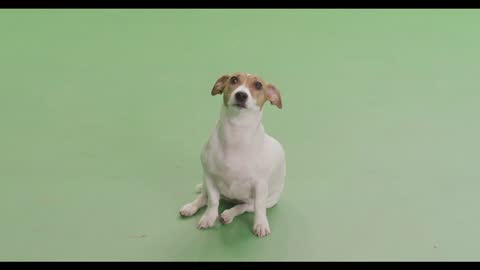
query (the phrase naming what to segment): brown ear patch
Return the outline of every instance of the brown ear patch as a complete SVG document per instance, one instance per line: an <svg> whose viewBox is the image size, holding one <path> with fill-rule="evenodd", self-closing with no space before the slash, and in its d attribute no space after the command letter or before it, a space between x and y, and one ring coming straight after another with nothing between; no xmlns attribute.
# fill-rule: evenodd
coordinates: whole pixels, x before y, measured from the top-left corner
<svg viewBox="0 0 480 270"><path fill-rule="evenodd" d="M269 100L271 104L277 106L280 110L282 107L282 102L280 93L273 84L268 84L266 87L266 96L267 100Z"/></svg>
<svg viewBox="0 0 480 270"><path fill-rule="evenodd" d="M212 89L211 94L212 96L223 93L224 90L227 84L227 82L230 76L228 75L224 75L218 79L214 85Z"/></svg>

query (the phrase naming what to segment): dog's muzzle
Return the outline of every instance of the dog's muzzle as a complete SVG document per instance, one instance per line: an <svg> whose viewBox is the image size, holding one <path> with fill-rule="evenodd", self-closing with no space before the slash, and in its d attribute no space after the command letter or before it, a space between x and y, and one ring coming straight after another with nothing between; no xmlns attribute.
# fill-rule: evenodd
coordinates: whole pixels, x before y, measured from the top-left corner
<svg viewBox="0 0 480 270"><path fill-rule="evenodd" d="M234 97L235 99L235 103L234 105L245 108L245 103L248 98L248 94L242 91L238 92L237 92Z"/></svg>

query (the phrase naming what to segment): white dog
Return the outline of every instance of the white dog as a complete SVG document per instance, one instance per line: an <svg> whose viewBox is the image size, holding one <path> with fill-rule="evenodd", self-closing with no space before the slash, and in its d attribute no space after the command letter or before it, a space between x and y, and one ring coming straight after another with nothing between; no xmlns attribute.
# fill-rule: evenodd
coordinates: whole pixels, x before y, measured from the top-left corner
<svg viewBox="0 0 480 270"><path fill-rule="evenodd" d="M223 103L221 107L220 118L208 141L204 146L201 153L201 160L203 168L203 184L198 186L201 193L194 201L183 206L180 211L181 216L191 216L207 204L207 208L197 225L202 229L212 227L217 219L219 202L220 198L234 202L238 204L222 213L220 217L222 223L228 224L237 216L245 212L254 212L254 222L253 231L259 238L270 234L270 228L266 213L266 209L275 205L278 201L283 189L286 172L285 154L283 148L279 142L265 133L262 123L262 110L264 103L268 101L279 108L283 108L280 94L274 85L267 83L258 76L245 73L236 73L232 75L225 75L218 79L211 92L212 95L223 94Z"/></svg>

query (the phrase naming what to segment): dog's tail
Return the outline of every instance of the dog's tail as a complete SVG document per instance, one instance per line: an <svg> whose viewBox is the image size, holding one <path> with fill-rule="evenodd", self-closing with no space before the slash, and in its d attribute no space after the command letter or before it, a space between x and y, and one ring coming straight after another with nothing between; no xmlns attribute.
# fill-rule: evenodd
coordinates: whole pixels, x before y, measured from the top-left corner
<svg viewBox="0 0 480 270"><path fill-rule="evenodd" d="M203 184L198 184L197 186L196 184L195 191L197 193L201 193L203 188Z"/></svg>

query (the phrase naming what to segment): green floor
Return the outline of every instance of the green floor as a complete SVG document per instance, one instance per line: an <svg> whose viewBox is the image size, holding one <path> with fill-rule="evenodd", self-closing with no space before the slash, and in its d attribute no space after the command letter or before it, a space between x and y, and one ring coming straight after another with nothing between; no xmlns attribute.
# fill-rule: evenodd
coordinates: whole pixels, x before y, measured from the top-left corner
<svg viewBox="0 0 480 270"><path fill-rule="evenodd" d="M0 19L0 260L476 260L480 259L480 75L480 12L475 10L82 10L1 10ZM253 214L245 214L231 224L204 231L194 228L201 215L186 219L178 218L177 209L194 198L194 187L201 179L200 150L218 116L222 98L210 96L211 86L220 75L237 71L255 73L277 85L282 94L284 110L267 105L264 115L265 129L283 143L287 154L287 183L281 202L268 212L272 234L264 239L256 239L251 232Z"/></svg>

